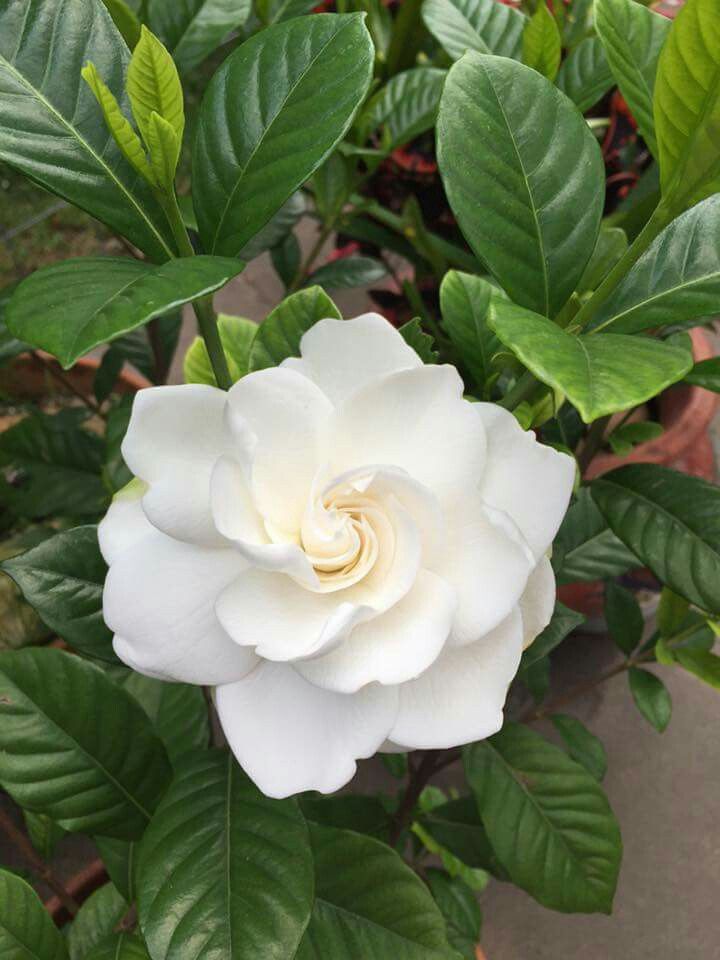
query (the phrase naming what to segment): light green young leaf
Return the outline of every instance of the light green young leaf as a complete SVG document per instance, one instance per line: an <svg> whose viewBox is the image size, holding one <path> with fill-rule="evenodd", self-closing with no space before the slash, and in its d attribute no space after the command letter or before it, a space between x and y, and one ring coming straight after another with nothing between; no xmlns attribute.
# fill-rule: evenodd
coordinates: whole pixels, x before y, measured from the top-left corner
<svg viewBox="0 0 720 960"><path fill-rule="evenodd" d="M106 7L116 26L126 42L129 49L133 50L139 40L141 31L141 24L135 11L123 0L103 0Z"/></svg>
<svg viewBox="0 0 720 960"><path fill-rule="evenodd" d="M678 13L661 54L658 65L654 104L663 200L677 213L720 190L720 21L716 0L689 0Z"/></svg>
<svg viewBox="0 0 720 960"><path fill-rule="evenodd" d="M596 37L587 37L571 51L562 63L556 78L556 84L578 108L583 113L599 101L613 84L613 76L600 40Z"/></svg>
<svg viewBox="0 0 720 960"><path fill-rule="evenodd" d="M659 677L647 670L636 667L631 667L628 672L628 679L631 692L635 703L639 711L656 730L661 733L665 730L670 720L672 711L672 702L669 692Z"/></svg>
<svg viewBox="0 0 720 960"><path fill-rule="evenodd" d="M163 0L148 0L148 21L152 30L171 52L179 71L183 74L194 68L213 52L230 33L244 24L251 10L251 0L187 0L183 2Z"/></svg>
<svg viewBox="0 0 720 960"><path fill-rule="evenodd" d="M640 131L654 156L659 156L653 119L653 92L660 53L671 25L669 19L632 0L596 0L596 27L602 41L608 61L621 92L631 110Z"/></svg>
<svg viewBox="0 0 720 960"><path fill-rule="evenodd" d="M180 153L180 143L173 127L170 123L154 111L152 111L147 124L146 137L150 161L156 182L168 192L174 190L174 180Z"/></svg>
<svg viewBox="0 0 720 960"><path fill-rule="evenodd" d="M144 140L148 143L151 115L153 111L169 123L176 135L178 143L182 143L185 122L183 92L176 66L169 52L148 28L143 25L140 38L133 52L128 69L126 84L134 117Z"/></svg>
<svg viewBox="0 0 720 960"><path fill-rule="evenodd" d="M232 380L236 382L248 372L251 344L259 326L247 318L219 314L218 319L218 330ZM192 342L185 356L183 365L185 383L202 383L217 386L215 376L211 366L204 340L198 336Z"/></svg>
<svg viewBox="0 0 720 960"><path fill-rule="evenodd" d="M320 287L314 286L299 291L289 296L276 307L258 327L251 347L249 369L253 371L277 365L288 357L299 356L301 336L319 320L329 318L341 319L341 315L335 304Z"/></svg>
<svg viewBox="0 0 720 960"><path fill-rule="evenodd" d="M568 333L549 320L506 301L495 298L491 303L488 321L499 337L541 381L562 391L578 410L583 420L588 424L607 414L628 409L646 401L682 378L692 366L692 355L690 351L647 337L606 334L598 336L576 336Z"/></svg>
<svg viewBox="0 0 720 960"><path fill-rule="evenodd" d="M561 56L561 37L555 18L545 3L539 3L536 11L524 27L522 46L523 62L537 71L550 80L554 80L558 72Z"/></svg>
<svg viewBox="0 0 720 960"><path fill-rule="evenodd" d="M523 29L527 19L520 12L495 0L425 0L422 7L422 17L428 29L454 60L460 59L467 50L474 50L483 53L520 59Z"/></svg>
<svg viewBox="0 0 720 960"><path fill-rule="evenodd" d="M9 960L67 960L68 955L63 937L35 891L29 884L13 873L0 869L0 955Z"/></svg>

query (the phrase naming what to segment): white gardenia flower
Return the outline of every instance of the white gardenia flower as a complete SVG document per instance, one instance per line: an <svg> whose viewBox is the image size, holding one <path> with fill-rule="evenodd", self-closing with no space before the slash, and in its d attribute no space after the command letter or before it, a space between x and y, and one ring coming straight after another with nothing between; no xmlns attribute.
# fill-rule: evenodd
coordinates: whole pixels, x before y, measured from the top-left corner
<svg viewBox="0 0 720 960"><path fill-rule="evenodd" d="M383 750L450 747L489 736L501 728L504 701L523 649L549 623L555 599L554 577L546 554L568 505L574 477L574 459L539 443L504 408L463 400L463 384L454 366L423 364L399 333L378 314L368 314L351 321L323 320L303 336L300 358L243 377L228 393L203 384L152 388L137 393L122 454L139 481L117 497L99 528L101 550L110 567L104 591L104 617L113 632L115 653L129 666L155 678L216 686L215 702L226 737L241 766L266 794L279 798L305 790L336 791L353 777L357 760Z"/></svg>

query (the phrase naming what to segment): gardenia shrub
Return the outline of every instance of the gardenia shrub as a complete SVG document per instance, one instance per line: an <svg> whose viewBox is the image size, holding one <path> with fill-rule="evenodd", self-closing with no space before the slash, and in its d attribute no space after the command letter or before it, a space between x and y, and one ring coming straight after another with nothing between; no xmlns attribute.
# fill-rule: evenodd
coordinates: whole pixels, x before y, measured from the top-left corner
<svg viewBox="0 0 720 960"><path fill-rule="evenodd" d="M720 659L713 651L720 613L720 496L716 485L662 465L629 462L589 482L588 469L605 442L624 454L663 428L633 415L678 383L720 388L718 359L695 362L688 330L716 314L720 295L720 23L716 0L688 0L673 23L634 0L580 0L530 13L490 0L409 0L393 12L378 0L342 3L325 14L302 2L193 0L0 0L0 160L115 231L127 255L62 260L40 268L1 296L0 361L27 355L64 384L80 357L104 347L91 398L75 388L85 407L29 412L0 435L0 500L16 545L0 565L60 643L0 652L0 784L22 812L27 831L0 815L33 875L52 886L71 925L63 935L24 876L0 870L0 953L17 960L473 960L482 933L477 894L495 880L515 884L550 910L610 913L623 854L620 828L601 784L608 762L601 742L565 708L587 688L624 675L641 717L662 733L671 719L671 701L657 668L682 670L720 688ZM604 581L606 622L618 650L612 667L578 689L551 691L550 655L584 618L555 599L558 583ZM431 231L414 195L398 213L371 196L373 178L398 148L431 134L455 234ZM601 135L609 118L584 116L615 84L638 126L643 179L615 211L607 211ZM286 293L261 323L216 312L212 296L266 251ZM66 831L93 838L108 878L91 896L69 890L46 861ZM326 290L373 283L391 273L415 316L403 324L373 313L345 320ZM195 314L199 334L184 358L185 385L165 386L184 304ZM660 590L657 628L648 628L624 574L644 566ZM360 794L352 786L357 761L378 753L393 788ZM123 399L112 389L125 362L144 370L158 384ZM325 243L339 230L370 248L317 265ZM294 229L306 213L318 222L316 243L303 252ZM532 729L542 716L553 720L555 743ZM186 118L201 76L210 66L200 105ZM443 792L432 779L448 767L456 785Z"/></svg>

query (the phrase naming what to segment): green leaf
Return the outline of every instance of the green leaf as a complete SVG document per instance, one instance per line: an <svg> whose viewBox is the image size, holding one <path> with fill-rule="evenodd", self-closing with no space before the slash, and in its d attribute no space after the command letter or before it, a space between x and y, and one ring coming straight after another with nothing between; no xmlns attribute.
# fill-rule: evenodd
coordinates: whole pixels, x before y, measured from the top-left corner
<svg viewBox="0 0 720 960"><path fill-rule="evenodd" d="M112 883L107 883L93 893L82 905L71 925L67 941L70 960L82 960L99 944L111 934L128 909L128 904Z"/></svg>
<svg viewBox="0 0 720 960"><path fill-rule="evenodd" d="M476 947L480 939L482 923L482 915L474 893L461 879L449 877L445 872L435 868L431 868L426 871L426 878L433 896L445 919L447 925L448 941L466 960L476 960Z"/></svg>
<svg viewBox="0 0 720 960"><path fill-rule="evenodd" d="M536 705L542 703L546 698L550 690L551 682L551 666L549 657L545 656L535 660L528 666L522 668L517 676L528 690Z"/></svg>
<svg viewBox="0 0 720 960"><path fill-rule="evenodd" d="M294 18L310 12L315 4L315 0L256 0L256 7L259 17L266 26Z"/></svg>
<svg viewBox="0 0 720 960"><path fill-rule="evenodd" d="M6 870L0 869L0 954L7 960L66 960L67 953L63 937L32 887L17 875Z"/></svg>
<svg viewBox="0 0 720 960"><path fill-rule="evenodd" d="M128 102L122 91L129 55L124 42L103 5L98 1L79 3L74 0L18 0L0 5L0 159L14 166L38 184L90 213L123 235L152 258L162 260L172 255L174 247L167 221L150 188L126 161L113 141L108 142L108 134L93 93L81 77L81 69L88 60L93 63L124 111Z"/></svg>
<svg viewBox="0 0 720 960"><path fill-rule="evenodd" d="M157 267L131 259L93 257L67 260L36 271L19 285L7 308L7 323L12 332L56 356L66 368L89 350L187 302L219 289L244 268L241 261L224 258L197 256L192 258L174 259Z"/></svg>
<svg viewBox="0 0 720 960"><path fill-rule="evenodd" d="M683 668L714 688L720 690L720 657L709 651L698 649L674 648L673 653L674 658Z"/></svg>
<svg viewBox="0 0 720 960"><path fill-rule="evenodd" d="M293 232L287 234L283 241L271 249L270 255L273 267L285 286L286 290L291 286L301 266L302 254L300 244Z"/></svg>
<svg viewBox="0 0 720 960"><path fill-rule="evenodd" d="M371 257L361 256L349 256L331 261L315 270L306 281L306 285L311 286L316 285L328 289L350 288L361 286L367 286L375 283L386 276L388 272L386 267L381 261Z"/></svg>
<svg viewBox="0 0 720 960"><path fill-rule="evenodd" d="M489 739L472 745L465 752L465 770L493 848L514 882L546 907L566 912L610 912L618 876L622 850L620 831L604 793L592 776L563 752L527 728L515 723L506 723L502 731Z"/></svg>
<svg viewBox="0 0 720 960"><path fill-rule="evenodd" d="M148 0L148 21L152 30L170 51L180 72L185 73L198 65L221 44L230 32L242 26L247 19L251 9L251 0L190 0L186 2L168 2L164 0Z"/></svg>
<svg viewBox="0 0 720 960"><path fill-rule="evenodd" d="M141 24L134 10L123 0L103 0L104 3L117 28L123 37L129 49L132 50L139 40L141 31Z"/></svg>
<svg viewBox="0 0 720 960"><path fill-rule="evenodd" d="M587 37L573 49L562 63L556 78L556 83L559 88L577 107L583 113L596 104L613 85L613 76L600 40L596 37Z"/></svg>
<svg viewBox="0 0 720 960"><path fill-rule="evenodd" d="M407 343L413 348L420 358L425 364L437 363L439 355L434 349L434 342L432 336L424 331L419 318L414 318L400 327L399 331Z"/></svg>
<svg viewBox="0 0 720 960"><path fill-rule="evenodd" d="M591 324L597 330L609 329L618 333L629 333L715 314L720 293L720 256L717 245L717 237L720 230L720 195L715 195L698 204L674 220L653 242L600 307Z"/></svg>
<svg viewBox="0 0 720 960"><path fill-rule="evenodd" d="M93 837L94 841L97 847L106 870L112 882L126 901L130 904L135 898L134 885L134 864L136 853L137 843L133 841L126 841L105 837Z"/></svg>
<svg viewBox="0 0 720 960"><path fill-rule="evenodd" d="M660 635L664 638L670 638L679 630L688 613L689 607L688 601L676 594L666 586L662 588L657 614L657 622Z"/></svg>
<svg viewBox="0 0 720 960"><path fill-rule="evenodd" d="M89 61L80 73L92 91L102 111L105 123L124 157L151 185L155 183L155 176L149 164L140 138L122 112L116 99L103 81L93 63Z"/></svg>
<svg viewBox="0 0 720 960"><path fill-rule="evenodd" d="M547 316L556 313L574 290L595 247L604 199L604 167L598 143L579 112L558 89L535 71L512 60L469 53L449 73L442 96L437 127L438 160L451 207L468 242L512 299Z"/></svg>
<svg viewBox="0 0 720 960"><path fill-rule="evenodd" d="M108 496L101 479L104 445L100 437L84 429L71 411L67 409L55 415L45 415L36 410L0 435L0 466L12 468L12 484L0 481L0 501L14 516L32 519L67 517L97 517L107 506Z"/></svg>
<svg viewBox="0 0 720 960"><path fill-rule="evenodd" d="M720 392L720 358L713 357L706 360L696 363L685 377L684 382L716 392Z"/></svg>
<svg viewBox="0 0 720 960"><path fill-rule="evenodd" d="M390 847L367 836L311 824L310 835L315 867L315 901L309 925L294 960L356 960L379 960L392 957L396 960L453 960L446 938L445 923L428 890L417 876Z"/></svg>
<svg viewBox="0 0 720 960"><path fill-rule="evenodd" d="M315 207L325 224L333 224L347 202L353 188L353 169L350 161L338 151L334 151L316 172L313 178L314 198Z"/></svg>
<svg viewBox="0 0 720 960"><path fill-rule="evenodd" d="M84 960L149 960L149 955L145 944L138 935L126 932L112 934L104 939L87 954Z"/></svg>
<svg viewBox="0 0 720 960"><path fill-rule="evenodd" d="M613 581L606 583L604 612L610 635L621 651L630 656L640 643L644 629L644 618L640 607L633 593Z"/></svg>
<svg viewBox="0 0 720 960"><path fill-rule="evenodd" d="M501 344L486 322L492 288L484 279L452 269L444 276L440 289L440 300L443 324L458 351L463 362L468 368L482 396L487 399L489 395L490 380L492 375L492 358L501 348Z"/></svg>
<svg viewBox="0 0 720 960"><path fill-rule="evenodd" d="M524 63L552 81L556 77L560 65L562 44L561 37L555 18L548 7L544 3L540 3L536 11L526 24L523 32L522 49L522 58Z"/></svg>
<svg viewBox="0 0 720 960"><path fill-rule="evenodd" d="M578 285L578 290L582 292L596 289L611 269L627 250L628 242L625 232L620 228L602 226L598 236L596 246Z"/></svg>
<svg viewBox="0 0 720 960"><path fill-rule="evenodd" d="M486 888L490 879L488 874L485 870L468 867L463 861L450 852L435 840L429 832L416 820L411 826L411 832L431 856L438 857L444 870L453 878L461 879L473 890L480 892Z"/></svg>
<svg viewBox="0 0 720 960"><path fill-rule="evenodd" d="M299 800L302 811L307 820L323 825L369 834L382 839L387 839L389 824L389 816L380 798L376 796L353 794L345 794L338 796L326 796L303 794Z"/></svg>
<svg viewBox="0 0 720 960"><path fill-rule="evenodd" d="M0 568L14 580L26 599L51 629L79 651L109 662L117 661L111 647L112 635L102 619L102 591L107 569L99 550L96 526L81 526L56 534L24 553L3 562Z"/></svg>
<svg viewBox="0 0 720 960"><path fill-rule="evenodd" d="M602 781L607 770L607 756L602 742L586 728L580 720L570 715L562 714L553 714L550 719L563 740L570 756L583 767L598 781Z"/></svg>
<svg viewBox="0 0 720 960"><path fill-rule="evenodd" d="M676 17L658 63L654 103L655 123L658 142L663 200L677 213L720 190L720 156L718 150L720 139L720 21L715 0L688 0Z"/></svg>
<svg viewBox="0 0 720 960"><path fill-rule="evenodd" d="M660 580L674 591L701 608L714 613L720 612L720 596L717 588L720 581L720 488L704 481L667 468L649 464L634 464L617 469L594 481L591 486L593 498L615 533Z"/></svg>
<svg viewBox="0 0 720 960"><path fill-rule="evenodd" d="M243 317L220 314L218 318L218 327L221 341L232 380L236 382L247 373L252 342L258 328L254 322ZM217 386L217 384L204 341L199 335L193 341L188 349L183 362L184 379L186 383L199 383Z"/></svg>
<svg viewBox="0 0 720 960"><path fill-rule="evenodd" d="M588 487L583 487L578 491L576 500L570 508L561 526L556 542L562 551L562 562L557 574L559 584L591 581L618 576L641 564L628 548L616 537L593 500Z"/></svg>
<svg viewBox="0 0 720 960"><path fill-rule="evenodd" d="M272 800L262 796L227 752L203 751L186 757L141 842L138 864L138 909L141 926L154 960L231 957L235 960L255 960L270 948L277 957L294 957L312 907L312 862L306 824L295 800Z"/></svg>
<svg viewBox="0 0 720 960"><path fill-rule="evenodd" d="M152 731L149 719L131 696L111 682L100 669L71 654L52 649L28 649L0 654L0 782L21 807L46 814L66 829L130 839L141 835L166 785L170 771L164 749Z"/></svg>
<svg viewBox="0 0 720 960"><path fill-rule="evenodd" d="M175 766L188 750L208 748L209 739L208 708L201 687L180 683L170 683L145 676L131 670L120 685L136 699L152 722L157 735L163 743L171 763Z"/></svg>
<svg viewBox="0 0 720 960"><path fill-rule="evenodd" d="M658 150L653 119L653 94L660 53L671 25L669 19L632 0L597 0L595 11L596 27L603 44L608 61L616 81L653 156L658 157Z"/></svg>
<svg viewBox="0 0 720 960"><path fill-rule="evenodd" d="M382 128L384 136L382 142L383 151L388 152L407 143L434 126L447 71L428 67L419 67L394 75L368 102L359 121L360 128L368 133Z"/></svg>
<svg viewBox="0 0 720 960"><path fill-rule="evenodd" d="M450 801L420 817L419 822L436 841L470 867L490 872L500 879L508 879L507 874L497 859L478 813L477 805L471 794Z"/></svg>
<svg viewBox="0 0 720 960"><path fill-rule="evenodd" d="M631 667L628 672L628 679L631 692L636 706L648 722L657 730L662 733L666 728L671 718L672 704L670 694L661 680L655 675L647 670L636 667Z"/></svg>
<svg viewBox="0 0 720 960"><path fill-rule="evenodd" d="M133 52L127 72L126 86L134 118L145 141L149 146L153 135L151 129L151 116L153 112L168 122L175 134L179 146L182 142L185 123L183 93L178 73L172 58L163 45L147 27L143 24L140 38Z"/></svg>
<svg viewBox="0 0 720 960"><path fill-rule="evenodd" d="M299 291L289 296L276 307L258 327L251 347L249 369L253 371L277 365L288 357L300 355L300 341L303 334L319 320L329 318L342 319L338 309L321 288L316 286Z"/></svg>
<svg viewBox="0 0 720 960"><path fill-rule="evenodd" d="M150 157L150 161L155 179L159 186L169 192L174 189L174 180L180 153L180 143L171 124L152 110L149 118L146 131L146 140Z"/></svg>
<svg viewBox="0 0 720 960"><path fill-rule="evenodd" d="M584 422L589 423L608 414L625 410L643 403L682 378L692 365L692 354L684 348L650 338L611 334L579 336L568 333L546 318L500 299L493 299L487 321L498 336L541 381L563 392L578 410Z"/></svg>
<svg viewBox="0 0 720 960"><path fill-rule="evenodd" d="M298 191L289 198L273 216L240 251L239 257L246 261L250 261L262 253L275 247L288 236L290 232L306 211L306 202L302 192Z"/></svg>
<svg viewBox="0 0 720 960"><path fill-rule="evenodd" d="M665 430L661 424L651 421L641 421L619 425L607 438L612 451L620 456L624 456L631 452L634 446L660 437Z"/></svg>
<svg viewBox="0 0 720 960"><path fill-rule="evenodd" d="M422 17L428 29L440 43L452 59L457 60L470 50L520 59L522 47L522 36L526 18L518 11L495 0L425 0L422 7Z"/></svg>
<svg viewBox="0 0 720 960"><path fill-rule="evenodd" d="M23 811L23 816L29 837L35 849L43 860L47 862L52 858L57 843L66 835L66 831L45 815L37 814L27 811Z"/></svg>
<svg viewBox="0 0 720 960"><path fill-rule="evenodd" d="M536 662L547 656L575 629L583 623L585 619L582 614L556 601L551 621L523 653L521 663L521 667L526 670Z"/></svg>
<svg viewBox="0 0 720 960"><path fill-rule="evenodd" d="M361 15L323 15L296 19L259 32L226 59L211 81L200 108L193 160L194 201L201 237L206 251L234 256L270 220L292 193L314 173L346 133L370 83L373 61L372 43ZM228 98L228 91L242 91L242 96Z"/></svg>

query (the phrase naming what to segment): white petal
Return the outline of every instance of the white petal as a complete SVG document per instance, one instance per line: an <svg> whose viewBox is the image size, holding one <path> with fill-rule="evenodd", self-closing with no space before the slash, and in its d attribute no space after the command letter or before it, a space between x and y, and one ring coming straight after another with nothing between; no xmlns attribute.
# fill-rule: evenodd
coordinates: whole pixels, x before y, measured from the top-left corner
<svg viewBox="0 0 720 960"><path fill-rule="evenodd" d="M488 635L466 647L449 649L419 678L399 687L400 703L397 720L387 739L412 749L423 748L448 748L490 736L501 728L503 721L503 709L508 687L518 668L522 650L522 618L517 607L507 619Z"/></svg>
<svg viewBox="0 0 720 960"><path fill-rule="evenodd" d="M253 653L236 645L222 628L214 612L214 604L218 593L246 567L246 562L232 549L217 549L195 546L176 541L153 529L136 548L123 551L110 566L103 593L104 619L116 636L116 653L136 670L171 680L202 684L213 684L241 678L254 666L256 659Z"/></svg>
<svg viewBox="0 0 720 960"><path fill-rule="evenodd" d="M348 396L374 379L397 371L419 367L422 361L401 335L386 319L375 313L368 313L351 320L324 319L316 323L303 336L301 342L302 359L285 360L281 365L300 372L319 386L335 405L339 404Z"/></svg>
<svg viewBox="0 0 720 960"><path fill-rule="evenodd" d="M142 506L142 498L147 486L142 481L135 479L115 495L106 514L98 526L98 538L100 550L105 562L109 565L127 549L137 544L154 529L147 518Z"/></svg>
<svg viewBox="0 0 720 960"><path fill-rule="evenodd" d="M243 647L255 647L259 655L272 661L286 661L309 656L326 646L338 643L368 611L344 598L344 592L326 594L309 591L284 574L256 569L248 569L221 592L216 603L216 611L220 622L235 642Z"/></svg>
<svg viewBox="0 0 720 960"><path fill-rule="evenodd" d="M472 643L492 630L506 618L519 601L534 565L534 560L527 545L508 517L483 505L477 495L457 504L448 514L448 547L444 562L434 569L457 591L458 606L452 633L452 645L461 646Z"/></svg>
<svg viewBox="0 0 720 960"><path fill-rule="evenodd" d="M189 385L155 387L142 390L136 394L129 426L122 445L123 456L131 472L149 485L143 500L143 506L151 522L166 533L179 539L208 545L219 544L220 540L215 529L209 509L209 488L210 474L215 460L229 449L230 438L223 421L227 394L210 386L193 384Z"/></svg>
<svg viewBox="0 0 720 960"><path fill-rule="evenodd" d="M486 426L488 445L487 465L481 483L481 495L490 505L507 513L515 522L532 549L536 559L540 559L550 546L568 507L575 476L575 462L573 458L537 441L532 431L524 431L512 414L495 404L477 403L473 405Z"/></svg>
<svg viewBox="0 0 720 960"><path fill-rule="evenodd" d="M462 399L462 381L453 366L427 366L390 375L369 385L355 394L337 411L329 444L329 455L336 473L373 465L388 465L402 468L416 481L428 487L443 502L452 501L469 489L477 488L485 460L485 432L480 419L472 410L473 404Z"/></svg>
<svg viewBox="0 0 720 960"><path fill-rule="evenodd" d="M234 385L228 395L228 423L239 444L245 443L249 430L256 437L256 444L252 459L252 477L253 499L260 513L278 527L293 534L299 531L303 513L309 497L313 477L325 454L326 425L333 407L320 389L304 377L288 369L271 368L247 375Z"/></svg>
<svg viewBox="0 0 720 960"><path fill-rule="evenodd" d="M344 693L353 693L370 682L378 682L384 685L398 684L419 676L434 662L442 650L451 628L456 605L455 592L441 578L421 569L411 590L402 600L382 615L355 627L343 643L328 654L295 663L296 669L311 682L324 688Z"/></svg>
<svg viewBox="0 0 720 960"><path fill-rule="evenodd" d="M353 695L342 695L317 688L300 677L291 666L265 662L240 682L217 687L216 704L222 726L231 748L243 768L263 792L270 797L281 798L308 790L330 793L344 786L355 775L356 759L372 756L383 741L394 721L397 709L397 689L372 685Z"/></svg>
<svg viewBox="0 0 720 960"><path fill-rule="evenodd" d="M556 599L556 583L554 574L550 560L544 556L530 576L525 590L520 600L520 609L522 614L524 631L524 648L527 648L551 621Z"/></svg>

